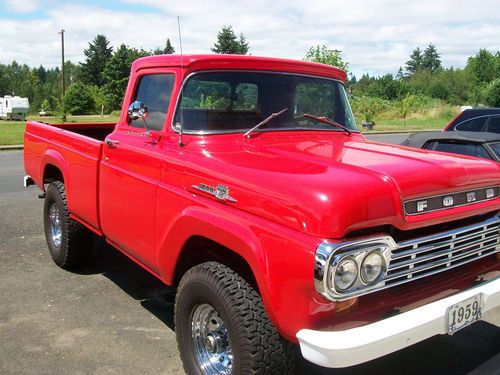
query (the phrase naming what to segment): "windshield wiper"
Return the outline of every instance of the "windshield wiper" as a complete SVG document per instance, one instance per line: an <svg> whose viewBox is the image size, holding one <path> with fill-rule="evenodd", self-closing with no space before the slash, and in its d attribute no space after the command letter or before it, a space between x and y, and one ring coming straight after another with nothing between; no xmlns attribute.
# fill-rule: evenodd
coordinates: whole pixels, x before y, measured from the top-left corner
<svg viewBox="0 0 500 375"><path fill-rule="evenodd" d="M278 116L279 116L288 110L288 108L285 108L281 110L281 111L273 113L267 117L259 123L253 127L243 134L244 137L249 138L251 133L260 127L266 124L273 119Z"/></svg>
<svg viewBox="0 0 500 375"><path fill-rule="evenodd" d="M317 121L320 122L334 126L341 129L345 131L350 135L352 134L352 131L347 128L346 127L327 117L323 116L321 117L306 113L303 116Z"/></svg>

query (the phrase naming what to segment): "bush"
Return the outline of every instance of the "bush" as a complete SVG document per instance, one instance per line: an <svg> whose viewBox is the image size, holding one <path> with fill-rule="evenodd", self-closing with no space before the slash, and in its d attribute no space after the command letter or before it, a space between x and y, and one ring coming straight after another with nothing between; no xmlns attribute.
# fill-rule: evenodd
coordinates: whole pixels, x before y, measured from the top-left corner
<svg viewBox="0 0 500 375"><path fill-rule="evenodd" d="M84 84L78 82L70 86L64 98L64 105L66 110L69 114L76 115L89 114L93 112L95 107L95 103L91 93L88 87Z"/></svg>
<svg viewBox="0 0 500 375"><path fill-rule="evenodd" d="M486 87L485 94L485 103L490 106L493 107L500 107L500 79L497 79L493 81Z"/></svg>
<svg viewBox="0 0 500 375"><path fill-rule="evenodd" d="M365 96L361 96L359 97L351 97L351 104L354 112L364 120L368 122L372 121L376 115L390 107L390 102L382 99L373 97Z"/></svg>

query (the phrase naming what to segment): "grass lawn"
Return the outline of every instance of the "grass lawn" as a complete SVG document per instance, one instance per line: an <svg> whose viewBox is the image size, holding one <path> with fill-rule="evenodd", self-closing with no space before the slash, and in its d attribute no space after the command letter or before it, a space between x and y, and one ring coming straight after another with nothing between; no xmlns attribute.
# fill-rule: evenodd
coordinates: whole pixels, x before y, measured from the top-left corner
<svg viewBox="0 0 500 375"><path fill-rule="evenodd" d="M376 124L374 128L375 131L395 131L418 130L440 130L444 128L453 117L447 118L413 118L407 119L404 126L402 119L383 119L376 121ZM361 121L357 124L361 129Z"/></svg>
<svg viewBox="0 0 500 375"><path fill-rule="evenodd" d="M15 145L22 144L25 126L25 121L8 121L0 120L0 145ZM66 122L113 122L118 120L118 116L102 116L96 115L94 116L68 116ZM33 120L51 123L60 123L63 121L58 117L45 117L31 116L26 120Z"/></svg>

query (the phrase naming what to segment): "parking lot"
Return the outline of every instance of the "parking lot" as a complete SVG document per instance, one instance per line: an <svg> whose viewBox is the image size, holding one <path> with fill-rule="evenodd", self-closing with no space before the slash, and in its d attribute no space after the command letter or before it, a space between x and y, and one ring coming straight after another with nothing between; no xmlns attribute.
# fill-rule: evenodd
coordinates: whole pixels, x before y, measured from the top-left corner
<svg viewBox="0 0 500 375"><path fill-rule="evenodd" d="M56 267L48 255L43 230L42 211L43 201L37 198L39 191L35 186L23 190L22 181L23 172L22 151L0 151L0 272L0 374L183 374L177 350L173 322L174 291L98 239L94 241L94 253L88 265L78 272L68 272ZM298 363L297 374L362 374L371 373L400 374L464 374L476 369L476 373L500 373L500 308L485 315L485 320L463 330L452 336L438 336L388 356L350 369L328 370L307 363L297 354Z"/></svg>

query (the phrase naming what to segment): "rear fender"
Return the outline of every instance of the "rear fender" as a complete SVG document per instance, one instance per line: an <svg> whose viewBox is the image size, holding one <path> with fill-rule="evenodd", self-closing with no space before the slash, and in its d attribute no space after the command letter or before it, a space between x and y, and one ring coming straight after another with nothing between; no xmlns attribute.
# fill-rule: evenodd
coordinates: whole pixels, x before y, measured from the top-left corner
<svg viewBox="0 0 500 375"><path fill-rule="evenodd" d="M68 191L69 178L68 178L68 166L66 161L62 154L57 151L53 149L48 149L44 154L41 161L40 166L39 176L41 176L40 187L45 191L44 185L45 173L47 165L52 165L60 170L60 171L63 176L66 187L66 191Z"/></svg>

